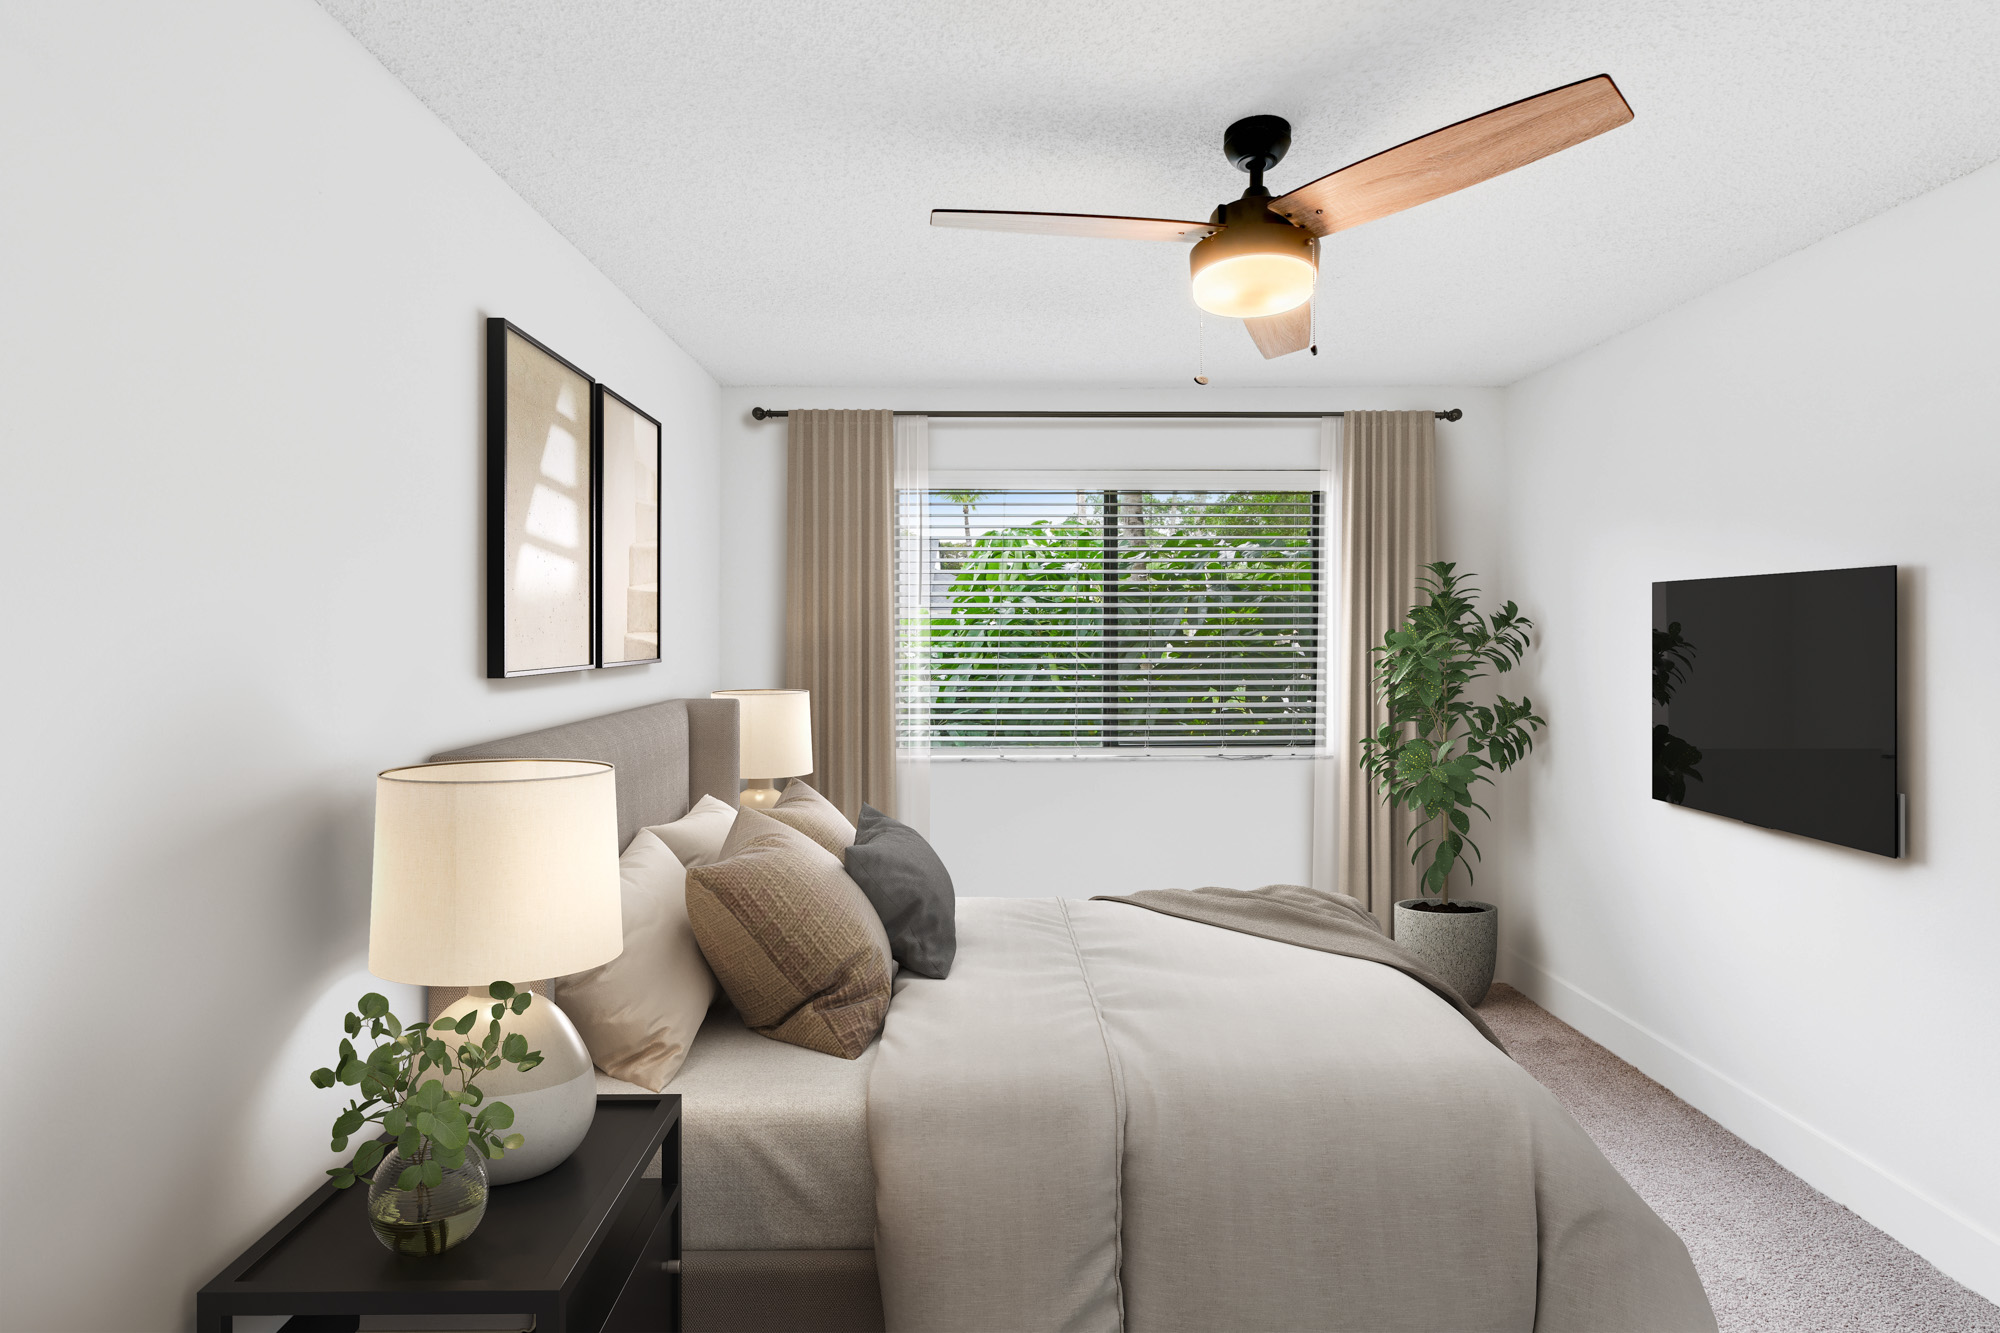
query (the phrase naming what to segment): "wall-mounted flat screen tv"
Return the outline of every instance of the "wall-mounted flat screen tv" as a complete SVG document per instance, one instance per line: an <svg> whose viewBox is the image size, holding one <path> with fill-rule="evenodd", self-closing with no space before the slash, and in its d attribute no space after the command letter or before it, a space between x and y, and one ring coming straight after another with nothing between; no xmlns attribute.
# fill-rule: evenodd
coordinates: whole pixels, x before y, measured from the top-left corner
<svg viewBox="0 0 2000 1333"><path fill-rule="evenodd" d="M1654 583L1653 590L1653 797L1658 800L1891 857L1900 855L1897 707L1897 567L1876 567Z"/></svg>

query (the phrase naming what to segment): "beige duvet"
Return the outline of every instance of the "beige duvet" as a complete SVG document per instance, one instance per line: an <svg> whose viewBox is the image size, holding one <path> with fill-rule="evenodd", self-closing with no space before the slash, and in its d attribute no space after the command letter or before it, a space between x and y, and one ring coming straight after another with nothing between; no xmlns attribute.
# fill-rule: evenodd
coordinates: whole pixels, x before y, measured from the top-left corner
<svg viewBox="0 0 2000 1333"><path fill-rule="evenodd" d="M1435 993L1393 969L1105 901L961 899L958 956L949 981L901 977L869 1082L869 1140L877 1181L876 1253L889 1330L1204 1330L1710 1330L1715 1322L1686 1251L1547 1092Z"/></svg>

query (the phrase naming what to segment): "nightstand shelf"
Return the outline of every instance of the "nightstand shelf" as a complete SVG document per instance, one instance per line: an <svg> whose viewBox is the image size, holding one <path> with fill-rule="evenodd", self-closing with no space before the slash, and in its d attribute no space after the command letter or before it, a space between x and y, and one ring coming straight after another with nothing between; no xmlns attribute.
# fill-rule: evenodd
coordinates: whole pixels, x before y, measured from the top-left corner
<svg viewBox="0 0 2000 1333"><path fill-rule="evenodd" d="M531 1315L538 1333L659 1333L680 1328L681 1192L679 1095L601 1095L590 1132L569 1160L542 1176L493 1189L486 1215L471 1238L443 1255L427 1258L397 1257L379 1243L366 1220L364 1183L342 1192L325 1185L200 1291L196 1301L199 1333L229 1333L234 1316L291 1315L296 1333L342 1333L365 1315ZM663 1152L660 1178L645 1175L656 1152Z"/></svg>

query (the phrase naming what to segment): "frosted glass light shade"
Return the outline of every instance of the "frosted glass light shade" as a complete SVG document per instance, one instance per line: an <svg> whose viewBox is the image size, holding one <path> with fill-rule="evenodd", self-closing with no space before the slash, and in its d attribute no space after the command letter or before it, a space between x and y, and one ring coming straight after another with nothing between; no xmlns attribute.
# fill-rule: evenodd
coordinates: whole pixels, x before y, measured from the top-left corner
<svg viewBox="0 0 2000 1333"><path fill-rule="evenodd" d="M1254 190L1217 212L1222 229L1194 244L1189 257L1193 300L1208 313L1237 318L1260 318L1296 308L1311 298L1317 275L1317 252L1312 234L1269 212L1266 195Z"/></svg>
<svg viewBox="0 0 2000 1333"><path fill-rule="evenodd" d="M593 968L618 956L623 947L615 773L610 764L589 761L506 759L425 764L382 772L377 785L369 970L381 979L428 986L483 986L498 979L521 983Z"/></svg>
<svg viewBox="0 0 2000 1333"><path fill-rule="evenodd" d="M1309 261L1287 254L1245 254L1226 258L1208 266L1193 276L1193 297L1197 305L1209 313L1238 318L1255 318L1285 312L1311 299L1317 273Z"/></svg>
<svg viewBox="0 0 2000 1333"><path fill-rule="evenodd" d="M809 690L754 689L713 691L710 697L736 699L739 705L740 775L746 779L771 779L805 775L814 772Z"/></svg>

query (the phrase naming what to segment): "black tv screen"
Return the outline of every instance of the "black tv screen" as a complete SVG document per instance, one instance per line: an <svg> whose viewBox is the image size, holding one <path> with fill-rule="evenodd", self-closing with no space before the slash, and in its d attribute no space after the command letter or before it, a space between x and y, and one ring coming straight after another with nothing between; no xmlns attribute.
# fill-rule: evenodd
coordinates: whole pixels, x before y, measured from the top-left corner
<svg viewBox="0 0 2000 1333"><path fill-rule="evenodd" d="M1877 567L1665 582L1653 584L1653 796L1659 800L1894 858L1901 852L1897 751L1897 613L1896 566Z"/></svg>

